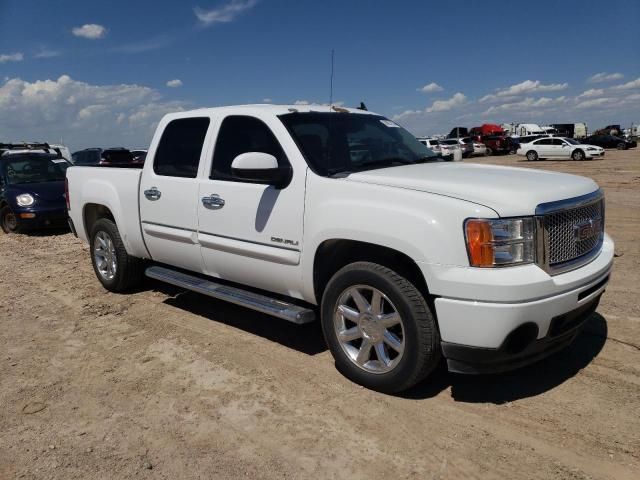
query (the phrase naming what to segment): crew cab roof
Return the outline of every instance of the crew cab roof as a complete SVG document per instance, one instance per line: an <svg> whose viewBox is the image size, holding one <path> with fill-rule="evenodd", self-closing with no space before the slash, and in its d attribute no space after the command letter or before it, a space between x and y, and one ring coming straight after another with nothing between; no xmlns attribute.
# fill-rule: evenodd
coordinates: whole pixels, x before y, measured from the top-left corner
<svg viewBox="0 0 640 480"><path fill-rule="evenodd" d="M168 120L192 117L200 115L252 115L256 116L265 115L274 115L274 116L297 112L302 113L317 112L330 113L347 113L367 115L379 115L373 112L352 108L337 106L330 107L329 105L310 104L298 105L294 104L286 105L264 104L249 104L245 105L240 105L204 108L187 111L176 112L167 114L164 118Z"/></svg>

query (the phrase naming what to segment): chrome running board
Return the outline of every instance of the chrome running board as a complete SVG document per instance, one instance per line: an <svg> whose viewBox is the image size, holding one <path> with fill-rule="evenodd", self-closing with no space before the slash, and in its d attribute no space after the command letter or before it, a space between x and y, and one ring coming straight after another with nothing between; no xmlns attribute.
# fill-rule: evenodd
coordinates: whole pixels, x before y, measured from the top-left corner
<svg viewBox="0 0 640 480"><path fill-rule="evenodd" d="M305 324L315 320L315 313L311 309L234 287L228 286L159 266L153 266L146 269L145 276L218 299L254 310L298 324Z"/></svg>

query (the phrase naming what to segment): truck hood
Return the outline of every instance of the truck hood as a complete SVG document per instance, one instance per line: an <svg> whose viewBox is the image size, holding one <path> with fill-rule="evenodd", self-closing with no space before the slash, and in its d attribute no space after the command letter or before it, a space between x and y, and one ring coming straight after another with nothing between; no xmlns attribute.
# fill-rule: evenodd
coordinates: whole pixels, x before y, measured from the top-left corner
<svg viewBox="0 0 640 480"><path fill-rule="evenodd" d="M538 204L580 196L597 190L598 186L593 180L578 176L541 170L466 163L429 163L401 166L354 173L345 178L349 181L414 190L452 197L486 206L494 210L502 217L526 215L533 215Z"/></svg>

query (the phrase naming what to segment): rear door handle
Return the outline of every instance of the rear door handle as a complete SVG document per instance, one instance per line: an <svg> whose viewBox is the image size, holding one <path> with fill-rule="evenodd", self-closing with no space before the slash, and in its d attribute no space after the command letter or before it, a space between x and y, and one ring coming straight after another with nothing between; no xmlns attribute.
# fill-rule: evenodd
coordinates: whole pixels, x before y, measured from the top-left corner
<svg viewBox="0 0 640 480"><path fill-rule="evenodd" d="M225 200L220 197L218 194L213 194L209 196L202 198L202 203L204 207L212 210L221 209L225 204Z"/></svg>
<svg viewBox="0 0 640 480"><path fill-rule="evenodd" d="M161 196L161 192L155 186L144 191L144 194L147 199L153 201L158 200Z"/></svg>

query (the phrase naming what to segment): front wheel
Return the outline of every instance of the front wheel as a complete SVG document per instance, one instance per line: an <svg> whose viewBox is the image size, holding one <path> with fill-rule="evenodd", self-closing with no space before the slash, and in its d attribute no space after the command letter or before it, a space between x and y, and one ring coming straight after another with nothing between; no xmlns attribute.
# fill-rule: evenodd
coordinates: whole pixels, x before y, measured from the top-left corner
<svg viewBox="0 0 640 480"><path fill-rule="evenodd" d="M441 356L439 336L435 320L422 294L406 279L384 266L367 262L356 262L341 269L330 280L323 295L321 307L321 321L324 335L337 367L346 377L365 387L384 392L393 393L408 389L423 379L437 366Z"/></svg>
<svg viewBox="0 0 640 480"><path fill-rule="evenodd" d="M19 231L19 227L16 215L12 211L9 206L4 206L0 211L0 226L5 234L16 233Z"/></svg>
<svg viewBox="0 0 640 480"><path fill-rule="evenodd" d="M132 256L127 253L116 225L113 221L104 218L97 221L92 230L90 248L92 263L97 278L107 290L114 292L123 292L140 284L143 276L143 260Z"/></svg>
<svg viewBox="0 0 640 480"><path fill-rule="evenodd" d="M626 150L627 148L627 144L622 142L619 142L617 145L617 149L620 150Z"/></svg>
<svg viewBox="0 0 640 480"><path fill-rule="evenodd" d="M493 155L494 152L493 151L490 147L487 147L486 152L486 156L490 156Z"/></svg>
<svg viewBox="0 0 640 480"><path fill-rule="evenodd" d="M579 150L576 150L572 153L571 158L575 161L580 161L585 159L585 155L583 151L578 149Z"/></svg>

